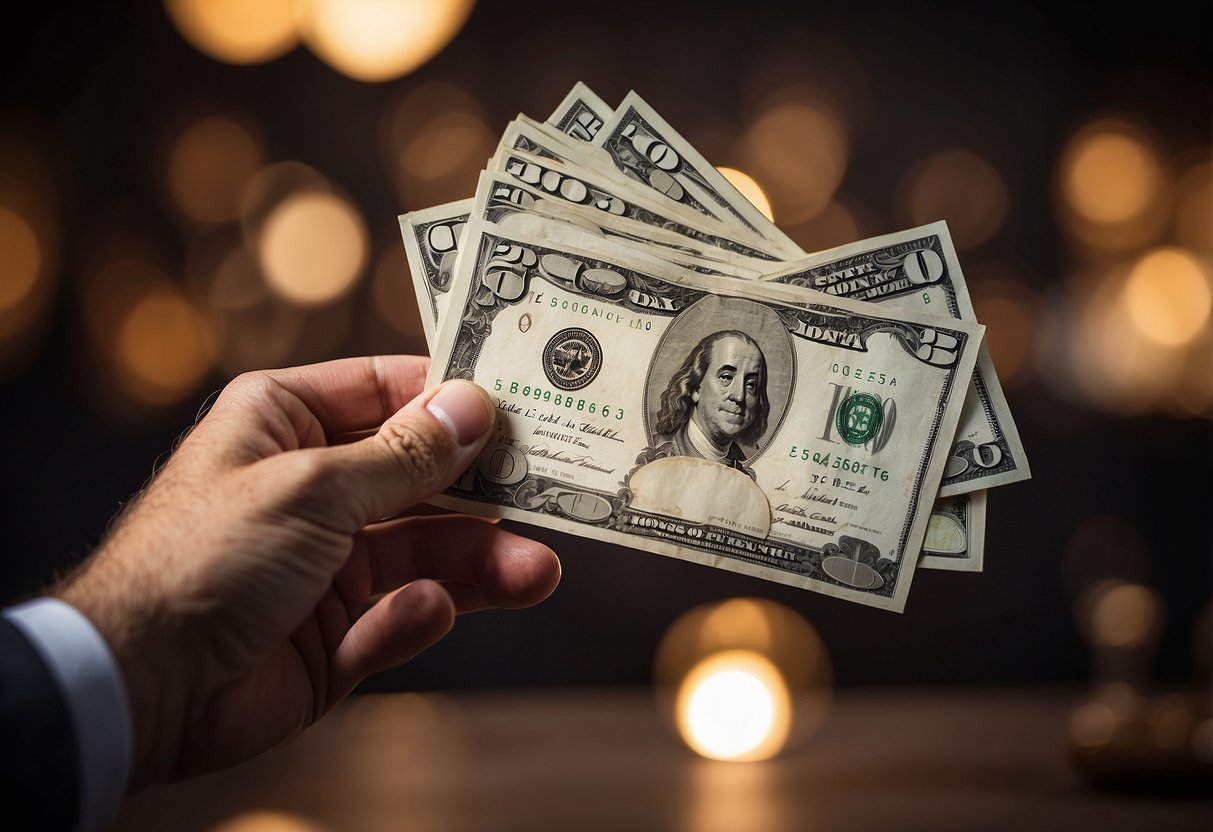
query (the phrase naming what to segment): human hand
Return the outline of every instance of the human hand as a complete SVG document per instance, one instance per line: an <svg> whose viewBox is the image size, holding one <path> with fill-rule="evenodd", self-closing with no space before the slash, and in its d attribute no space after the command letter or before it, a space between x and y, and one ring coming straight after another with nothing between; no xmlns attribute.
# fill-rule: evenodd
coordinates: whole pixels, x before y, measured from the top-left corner
<svg viewBox="0 0 1213 832"><path fill-rule="evenodd" d="M365 676L403 663L445 635L458 612L494 607L515 608L537 603L554 591L560 566L551 549L485 521L465 516L398 516L452 483L472 462L488 440L496 408L479 386L456 380L422 392L429 359L398 356L348 359L303 367L245 374L231 382L98 549L55 593L89 617L110 645L126 680L135 732L130 789L239 762L300 733L340 701ZM343 437L376 429L375 435L342 444Z"/></svg>

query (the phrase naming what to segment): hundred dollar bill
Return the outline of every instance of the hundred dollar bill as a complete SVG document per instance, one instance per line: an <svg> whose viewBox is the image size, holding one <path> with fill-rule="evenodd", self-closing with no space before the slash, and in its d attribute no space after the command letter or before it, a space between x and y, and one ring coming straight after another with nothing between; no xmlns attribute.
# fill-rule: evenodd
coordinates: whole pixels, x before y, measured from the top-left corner
<svg viewBox="0 0 1213 832"><path fill-rule="evenodd" d="M918 565L922 568L981 572L984 537L985 491L939 499L931 513L923 553ZM426 325L427 343L432 353L435 346L427 333L441 327L440 311L445 309L447 294L444 290L434 303L426 304L422 299L432 297L418 276L424 272L414 264L414 279L423 315L428 311L432 318ZM518 208L519 198L512 194L502 205L495 206L490 202L486 211L477 211L476 215L501 225L500 220L506 210ZM434 235L444 245L455 236L453 226ZM465 209L462 215L452 219L461 229L468 216L466 200L455 204ZM442 257L431 251L420 258L423 263L438 263ZM486 180L498 187L506 187L506 182L496 181L486 172L482 176L482 189ZM416 238L413 249L427 247L427 233ZM779 292L783 295L792 295L798 300L809 292ZM647 258L639 254L631 258L632 265ZM565 232L560 237L576 236ZM428 228L439 227L431 223ZM448 250L443 256L451 256Z"/></svg>
<svg viewBox="0 0 1213 832"><path fill-rule="evenodd" d="M971 572L983 571L987 492L982 490L937 500L931 515L919 567L924 568Z"/></svg>
<svg viewBox="0 0 1213 832"><path fill-rule="evenodd" d="M558 131L581 141L591 141L604 124L613 114L613 109L608 105L583 82L578 82L549 117L547 123Z"/></svg>
<svg viewBox="0 0 1213 832"><path fill-rule="evenodd" d="M718 220L736 223L769 242L785 257L796 257L805 254L793 241L751 203L656 112L633 91L623 100L612 118L596 135L593 144L607 151L618 168L646 187L681 205Z"/></svg>
<svg viewBox="0 0 1213 832"><path fill-rule="evenodd" d="M806 287L832 295L949 315L955 319L977 320L946 225L943 221L847 245L791 262L765 276L766 281ZM1031 476L1024 448L987 348L983 344L979 352L976 370L969 384L964 410L945 473L940 495L945 497L1027 479ZM845 396L852 386L851 378L838 380L838 396Z"/></svg>
<svg viewBox="0 0 1213 832"><path fill-rule="evenodd" d="M472 216L467 227L428 383L456 377L474 381L497 396L497 434L462 479L432 502L455 510L514 519L796 586L883 609L902 611L924 541L936 491L983 330L979 324L829 297L817 307L798 307L740 292L749 282L696 277L715 292L662 277L657 259L637 269L633 250L603 241L592 251L578 250L540 234L514 235ZM839 402L830 383L844 366L861 362L875 373ZM820 440L825 425L842 443Z"/></svg>

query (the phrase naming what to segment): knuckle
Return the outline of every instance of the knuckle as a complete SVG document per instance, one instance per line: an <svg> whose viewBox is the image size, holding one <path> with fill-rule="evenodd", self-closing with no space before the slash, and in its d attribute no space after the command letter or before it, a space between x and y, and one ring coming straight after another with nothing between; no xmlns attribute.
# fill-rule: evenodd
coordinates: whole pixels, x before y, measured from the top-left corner
<svg viewBox="0 0 1213 832"><path fill-rule="evenodd" d="M428 482L436 478L442 468L442 456L433 439L422 431L407 423L391 423L383 426L376 438L394 460L408 480L417 483Z"/></svg>

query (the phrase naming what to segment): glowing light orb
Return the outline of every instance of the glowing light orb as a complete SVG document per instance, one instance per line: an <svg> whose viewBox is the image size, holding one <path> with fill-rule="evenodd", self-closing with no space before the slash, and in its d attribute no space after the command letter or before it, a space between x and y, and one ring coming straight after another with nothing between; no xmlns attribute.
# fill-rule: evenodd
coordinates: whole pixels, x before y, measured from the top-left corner
<svg viewBox="0 0 1213 832"><path fill-rule="evenodd" d="M354 79L367 82L379 82L399 77L421 66L449 43L460 30L474 7L476 0L314 0L302 37L308 47L333 68Z"/></svg>
<svg viewBox="0 0 1213 832"><path fill-rule="evenodd" d="M676 707L680 734L689 747L704 757L725 760L761 760L776 755L786 742L791 720L791 707L789 693L782 676L771 661L757 653L749 651L727 651L707 657L689 673L680 688Z"/></svg>
<svg viewBox="0 0 1213 832"><path fill-rule="evenodd" d="M1069 162L1063 176L1063 191L1070 204L1081 216L1098 223L1110 224L1127 221L1142 213L1149 205L1161 181L1160 165L1156 156L1143 140L1123 125L1108 123L1096 127L1075 139Z"/></svg>
<svg viewBox="0 0 1213 832"><path fill-rule="evenodd" d="M325 192L300 192L287 197L267 216L261 229L257 253L268 287L283 298L298 305L317 305L330 302L346 294L357 282L367 257L368 235L362 217L349 202L334 194Z"/></svg>
<svg viewBox="0 0 1213 832"><path fill-rule="evenodd" d="M1128 319L1138 331L1155 342L1168 346L1179 346L1193 339L1208 322L1213 304L1213 289L1205 268L1195 256L1180 248L1165 248L1153 251L1141 258L1131 271L1124 287L1122 299Z"/></svg>
<svg viewBox="0 0 1213 832"><path fill-rule="evenodd" d="M0 205L0 271L3 275L0 285L0 313L16 309L34 292L43 269L42 247L34 228L22 215L4 205Z"/></svg>
<svg viewBox="0 0 1213 832"><path fill-rule="evenodd" d="M242 65L266 62L284 54L299 43L299 32L309 0L196 0L165 0L165 8L170 18L182 36L201 52L216 60L226 63Z"/></svg>
<svg viewBox="0 0 1213 832"><path fill-rule="evenodd" d="M162 287L151 290L133 303L119 324L114 352L119 381L125 391L138 401L153 406L163 406L180 400L193 391L211 368L213 357L212 342L204 320L188 299L175 289Z"/></svg>
<svg viewBox="0 0 1213 832"><path fill-rule="evenodd" d="M264 164L264 153L260 142L246 126L227 116L216 115L204 118L188 126L176 140L170 153L168 169L168 188L174 204L186 216L201 223L221 223L238 217L242 194L246 185Z"/></svg>
<svg viewBox="0 0 1213 832"><path fill-rule="evenodd" d="M950 148L935 154L924 161L908 177L903 209L912 225L922 225L942 219L946 220L954 243L960 249L973 248L987 241L1002 225L1006 216L1008 196L1002 177L988 161L972 151L962 148Z"/></svg>

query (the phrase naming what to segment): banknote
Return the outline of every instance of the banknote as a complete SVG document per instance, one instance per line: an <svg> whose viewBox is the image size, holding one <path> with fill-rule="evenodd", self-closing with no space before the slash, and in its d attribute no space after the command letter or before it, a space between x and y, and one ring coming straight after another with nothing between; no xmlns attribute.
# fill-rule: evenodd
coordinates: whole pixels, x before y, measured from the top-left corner
<svg viewBox="0 0 1213 832"><path fill-rule="evenodd" d="M489 169L508 175L527 186L541 190L553 198L631 220L668 233L663 236L682 246L701 252L705 246L719 250L716 255L745 269L755 276L779 267L781 260L770 252L729 236L724 229L715 229L696 218L683 218L618 177L569 164L561 160L536 155L503 145L489 161Z"/></svg>
<svg viewBox="0 0 1213 832"><path fill-rule="evenodd" d="M445 310L461 236L472 208L473 199L462 200L400 215L398 219L427 344L432 354L436 338L436 327Z"/></svg>
<svg viewBox="0 0 1213 832"><path fill-rule="evenodd" d="M981 571L983 567L985 501L985 490L937 500L930 517L923 553L918 565L922 568L962 571ZM414 234L410 259L429 265L427 271L413 263L414 281L423 315L428 311L431 319L426 321L427 344L433 354L435 345L430 334L435 329L440 327L441 312L445 310L449 276L441 280L428 280L417 276L441 272L441 258L452 256L450 251L436 252L429 248L428 233L417 235L410 229ZM468 199L454 204L447 213L452 214L451 224L434 235L440 244L445 246L456 236L454 228L462 229L468 217ZM515 195L503 201L505 207L495 206L489 201L487 210L476 215L500 224L505 210L518 209L521 200ZM481 179L497 187L509 187L507 183L496 180L486 171ZM438 282L444 287L442 294L435 294L427 288ZM424 229L442 228L442 223L427 222ZM424 257L416 252L420 247L428 252Z"/></svg>
<svg viewBox="0 0 1213 832"><path fill-rule="evenodd" d="M938 499L933 507L919 565L923 568L971 572L982 572L984 563L984 549L987 497L987 492L983 490Z"/></svg>
<svg viewBox="0 0 1213 832"><path fill-rule="evenodd" d="M718 220L735 223L773 244L783 257L795 257L804 253L789 237L755 207L653 109L633 91L620 104L611 120L599 130L592 143L608 153L616 166L642 185L674 202Z"/></svg>
<svg viewBox="0 0 1213 832"><path fill-rule="evenodd" d="M581 141L592 141L605 123L613 114L613 109L608 105L583 82L577 82L565 98L557 107L546 122L560 132Z"/></svg>
<svg viewBox="0 0 1213 832"><path fill-rule="evenodd" d="M976 316L945 221L935 223L842 246L789 263L765 276L764 280L814 289L831 295L944 314L960 319L976 321ZM977 367L969 383L964 412L953 444L940 493L944 497L1031 478L1024 448L987 348L983 345L979 351Z"/></svg>
<svg viewBox="0 0 1213 832"><path fill-rule="evenodd" d="M633 247L645 255L658 257L689 271L721 277L755 280L762 274L751 265L738 265L731 253L696 243L674 231L613 213L600 203L587 205L570 197L576 193L570 184L580 184L578 180L561 179L558 187L547 187L541 179L538 188L527 187L523 182L530 179L524 170L513 176L492 170L481 173L477 192L472 204L472 214L504 227L514 228L534 217L561 222L583 231ZM559 190L563 195L553 195L551 190ZM550 178L546 185L554 185Z"/></svg>
<svg viewBox="0 0 1213 832"><path fill-rule="evenodd" d="M545 125L520 115L507 124L493 159L499 159L506 151L514 151L557 164L570 171L577 171L580 175L593 178L599 186L616 195L626 194L629 201L644 207L654 215L690 228L741 243L765 259L786 259L787 255L779 247L739 223L700 212L666 197L651 188L642 186L615 165L612 158L606 151L587 142L575 141Z"/></svg>
<svg viewBox="0 0 1213 832"><path fill-rule="evenodd" d="M750 282L696 277L705 289L660 275L660 260L648 259L640 269L632 249L599 239L593 250L574 250L563 232L511 234L475 216L469 218L428 380L469 378L496 396L499 417L495 436L469 472L433 502L455 510L518 520L758 577L889 610L902 611L926 536L935 495L984 328L972 322L824 296L817 306L795 306L741 292Z"/></svg>

